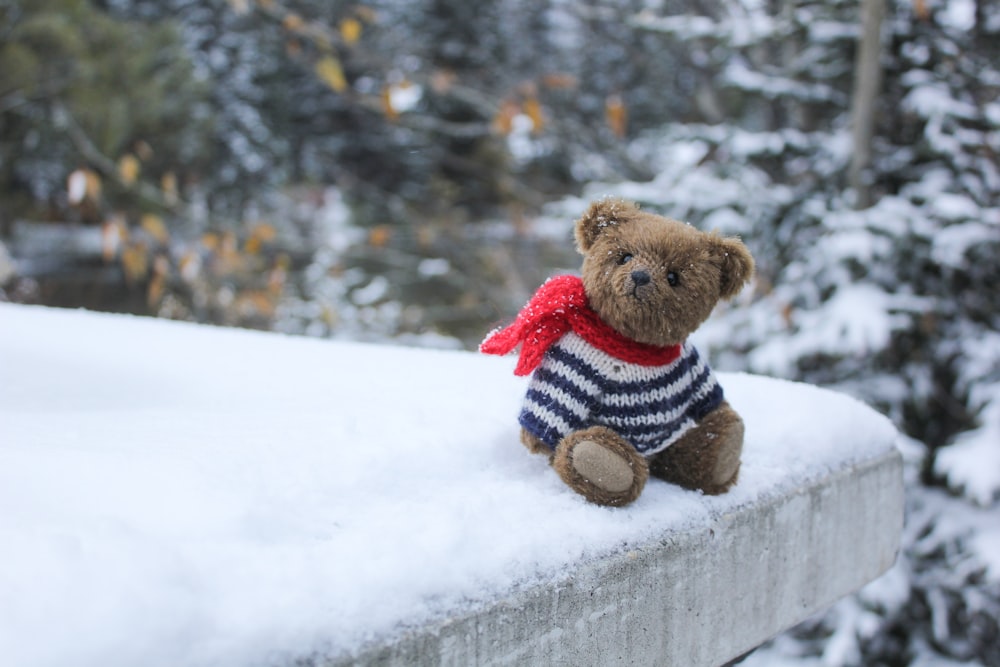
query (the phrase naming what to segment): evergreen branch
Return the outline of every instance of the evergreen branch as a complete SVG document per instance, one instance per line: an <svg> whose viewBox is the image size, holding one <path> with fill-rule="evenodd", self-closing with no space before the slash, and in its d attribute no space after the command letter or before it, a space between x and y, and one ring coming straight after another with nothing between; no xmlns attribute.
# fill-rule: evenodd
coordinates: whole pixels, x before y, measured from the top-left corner
<svg viewBox="0 0 1000 667"><path fill-rule="evenodd" d="M94 143L66 106L57 103L53 110L57 125L62 125L75 148L87 162L105 178L109 178L124 188L133 192L147 203L174 214L181 214L184 208L181 204L169 201L158 188L144 181L129 184L123 181L118 172L118 165L114 160L103 153Z"/></svg>

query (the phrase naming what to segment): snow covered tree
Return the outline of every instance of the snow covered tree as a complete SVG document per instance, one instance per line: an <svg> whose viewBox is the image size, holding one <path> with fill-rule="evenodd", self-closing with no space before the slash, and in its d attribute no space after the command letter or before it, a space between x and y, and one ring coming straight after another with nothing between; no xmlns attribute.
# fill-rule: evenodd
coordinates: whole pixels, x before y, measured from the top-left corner
<svg viewBox="0 0 1000 667"><path fill-rule="evenodd" d="M910 484L905 549L896 568L886 578L787 635L755 660L764 665L778 653L797 658L821 657L824 665L923 664L946 660L1000 665L1000 562L997 557L1000 534L1000 299L992 287L1000 277L1000 69L1000 8L994 0L939 3L890 2L883 32L884 85L876 99L871 162L866 183L872 206L860 209L848 179L853 144L850 135L851 65L860 22L857 3L724 4L715 12L696 16L639 14L637 26L693 45L692 53L726 54L717 75L707 69L715 107L737 123L668 126L648 151L660 174L650 183L621 186L617 191L672 214L743 235L757 257L760 271L756 293L703 330L720 366L806 380L848 391L885 410L905 433Z"/></svg>

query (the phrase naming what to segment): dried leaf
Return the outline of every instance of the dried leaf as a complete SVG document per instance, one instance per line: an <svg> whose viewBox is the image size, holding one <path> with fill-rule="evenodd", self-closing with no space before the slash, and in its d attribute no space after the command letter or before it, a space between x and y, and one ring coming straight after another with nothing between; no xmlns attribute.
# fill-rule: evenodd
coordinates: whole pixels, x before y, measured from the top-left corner
<svg viewBox="0 0 1000 667"><path fill-rule="evenodd" d="M165 201L169 204L176 204L179 200L179 194L177 178L175 173L171 171L164 174L161 178L161 188L163 192Z"/></svg>
<svg viewBox="0 0 1000 667"><path fill-rule="evenodd" d="M291 264L290 258L287 254L283 253L276 258L274 265L268 273L268 280L267 291L274 297L280 296L284 289L288 276L288 270Z"/></svg>
<svg viewBox="0 0 1000 667"><path fill-rule="evenodd" d="M167 276L170 271L170 266L168 258L164 254L159 254L154 258L153 265L153 272L154 276Z"/></svg>
<svg viewBox="0 0 1000 667"><path fill-rule="evenodd" d="M166 244L170 238L165 224L160 216L153 214L145 214L141 217L140 224L141 228L160 244Z"/></svg>
<svg viewBox="0 0 1000 667"><path fill-rule="evenodd" d="M536 97L530 97L523 102L523 111L531 120L533 133L537 134L543 131L545 124L545 120L541 105Z"/></svg>
<svg viewBox="0 0 1000 667"><path fill-rule="evenodd" d="M97 201L100 197L102 190L102 179L97 173L87 168L84 172L86 185L86 197L92 201Z"/></svg>
<svg viewBox="0 0 1000 667"><path fill-rule="evenodd" d="M626 137L628 117L627 110L623 98L618 94L614 94L607 97L605 103L605 110L606 122L616 137L622 138Z"/></svg>
<svg viewBox="0 0 1000 667"><path fill-rule="evenodd" d="M578 85L578 79L574 75L566 73L550 73L542 76L542 84L549 89L558 90L566 90L575 89Z"/></svg>
<svg viewBox="0 0 1000 667"><path fill-rule="evenodd" d="M91 201L96 201L101 198L101 189L103 186L100 175L91 169L84 169L83 174L87 181L87 198Z"/></svg>
<svg viewBox="0 0 1000 667"><path fill-rule="evenodd" d="M790 303L784 305L781 310L781 317L783 322L787 328L791 329L794 324L794 307Z"/></svg>
<svg viewBox="0 0 1000 667"><path fill-rule="evenodd" d="M339 27L340 33L343 40L347 45L353 45L360 39L363 29L360 21L353 18L345 18L340 22Z"/></svg>
<svg viewBox="0 0 1000 667"><path fill-rule="evenodd" d="M262 243L260 239L254 236L249 236L244 244L244 252L251 255L255 255L259 253L262 247Z"/></svg>
<svg viewBox="0 0 1000 667"><path fill-rule="evenodd" d="M253 227L250 234L264 242L272 242L277 236L277 231L274 226L264 222L260 222Z"/></svg>
<svg viewBox="0 0 1000 667"><path fill-rule="evenodd" d="M505 136L510 134L513 128L513 120L521 111L520 105L512 99L508 99L502 103L500 109L494 118L491 125L494 132L501 135Z"/></svg>
<svg viewBox="0 0 1000 667"><path fill-rule="evenodd" d="M147 288L147 303L150 308L154 308L158 305L165 293L170 271L170 266L168 258L162 254L156 256L153 262L152 272L153 276Z"/></svg>
<svg viewBox="0 0 1000 667"><path fill-rule="evenodd" d="M337 93L343 93L347 88L347 82L345 77L339 60L332 56L324 56L315 64L315 72L324 83Z"/></svg>
<svg viewBox="0 0 1000 667"><path fill-rule="evenodd" d="M392 87L387 85L382 88L380 97L382 106L383 112L387 119L391 122L396 122L400 116L399 112L395 109L392 103Z"/></svg>
<svg viewBox="0 0 1000 667"><path fill-rule="evenodd" d="M430 84L433 91L438 94L443 94L449 91L457 79L455 72L448 70L437 70L432 73L430 80Z"/></svg>
<svg viewBox="0 0 1000 667"><path fill-rule="evenodd" d="M140 164L139 159L134 155L129 153L122 156L117 165L119 177L124 184L129 186L135 183L140 172Z"/></svg>
<svg viewBox="0 0 1000 667"><path fill-rule="evenodd" d="M261 290L244 290L238 294L233 304L233 309L240 318L247 319L258 317L263 317L269 319L273 317L277 304L270 294Z"/></svg>
<svg viewBox="0 0 1000 667"><path fill-rule="evenodd" d="M155 274L148 284L146 297L147 301L147 305L150 309L154 309L159 303L164 295L166 280L164 276Z"/></svg>
<svg viewBox="0 0 1000 667"><path fill-rule="evenodd" d="M201 236L201 244L208 250L214 252L220 247L220 238L218 234L214 232L207 232Z"/></svg>
<svg viewBox="0 0 1000 667"><path fill-rule="evenodd" d="M388 225L379 225L372 228L369 233L369 244L375 247L384 247L390 239L392 235L392 228Z"/></svg>
<svg viewBox="0 0 1000 667"><path fill-rule="evenodd" d="M201 256L196 252L192 250L182 255L178 263L178 271L181 279L188 283L192 283L197 279L201 272Z"/></svg>
<svg viewBox="0 0 1000 667"><path fill-rule="evenodd" d="M304 27L305 23L301 16L292 12L288 12L282 20L283 27L288 30L294 32L299 32Z"/></svg>
<svg viewBox="0 0 1000 667"><path fill-rule="evenodd" d="M139 140L134 147L136 153L141 161L149 161L153 156L154 152L151 146L145 140Z"/></svg>
<svg viewBox="0 0 1000 667"><path fill-rule="evenodd" d="M148 272L148 258L147 247L144 242L140 242L130 243L123 248L120 259L125 279L127 284L132 285L144 279Z"/></svg>

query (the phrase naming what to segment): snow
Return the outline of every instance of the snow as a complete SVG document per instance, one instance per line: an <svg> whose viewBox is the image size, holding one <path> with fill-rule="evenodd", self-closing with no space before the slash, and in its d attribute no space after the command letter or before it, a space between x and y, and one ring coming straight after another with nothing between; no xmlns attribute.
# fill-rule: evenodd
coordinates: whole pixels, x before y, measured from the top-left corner
<svg viewBox="0 0 1000 667"><path fill-rule="evenodd" d="M580 560L597 557L672 531L680 531L892 448L896 435L891 423L852 398L809 386L749 375L719 374L730 401L746 418L747 437L740 483L727 495L710 498L653 480L637 503L621 510L590 506L561 483L543 460L518 445L516 415L527 380L511 375L515 360L461 352L370 346L103 314L0 304L0 644L3 664L33 667L56 665L243 666L282 663L314 650L338 653L552 575Z"/></svg>
<svg viewBox="0 0 1000 667"><path fill-rule="evenodd" d="M981 427L960 434L950 446L941 449L935 461L935 471L946 477L950 486L959 489L974 502L983 507L988 507L1000 497L1000 449L997 445L1000 440L1000 400L993 400L980 417L983 423Z"/></svg>

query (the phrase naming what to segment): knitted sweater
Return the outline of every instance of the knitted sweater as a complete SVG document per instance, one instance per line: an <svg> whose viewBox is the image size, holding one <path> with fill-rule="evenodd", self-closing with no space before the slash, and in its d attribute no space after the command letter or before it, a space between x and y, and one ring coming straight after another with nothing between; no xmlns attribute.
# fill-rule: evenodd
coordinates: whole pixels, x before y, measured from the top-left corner
<svg viewBox="0 0 1000 667"><path fill-rule="evenodd" d="M597 348L571 331L549 347L531 380L519 420L524 428L554 449L560 440L571 432L595 425L607 426L629 441L641 455L650 456L668 447L723 401L723 392L714 375L692 345L685 343L678 358L663 365L650 365L627 362Z"/></svg>

